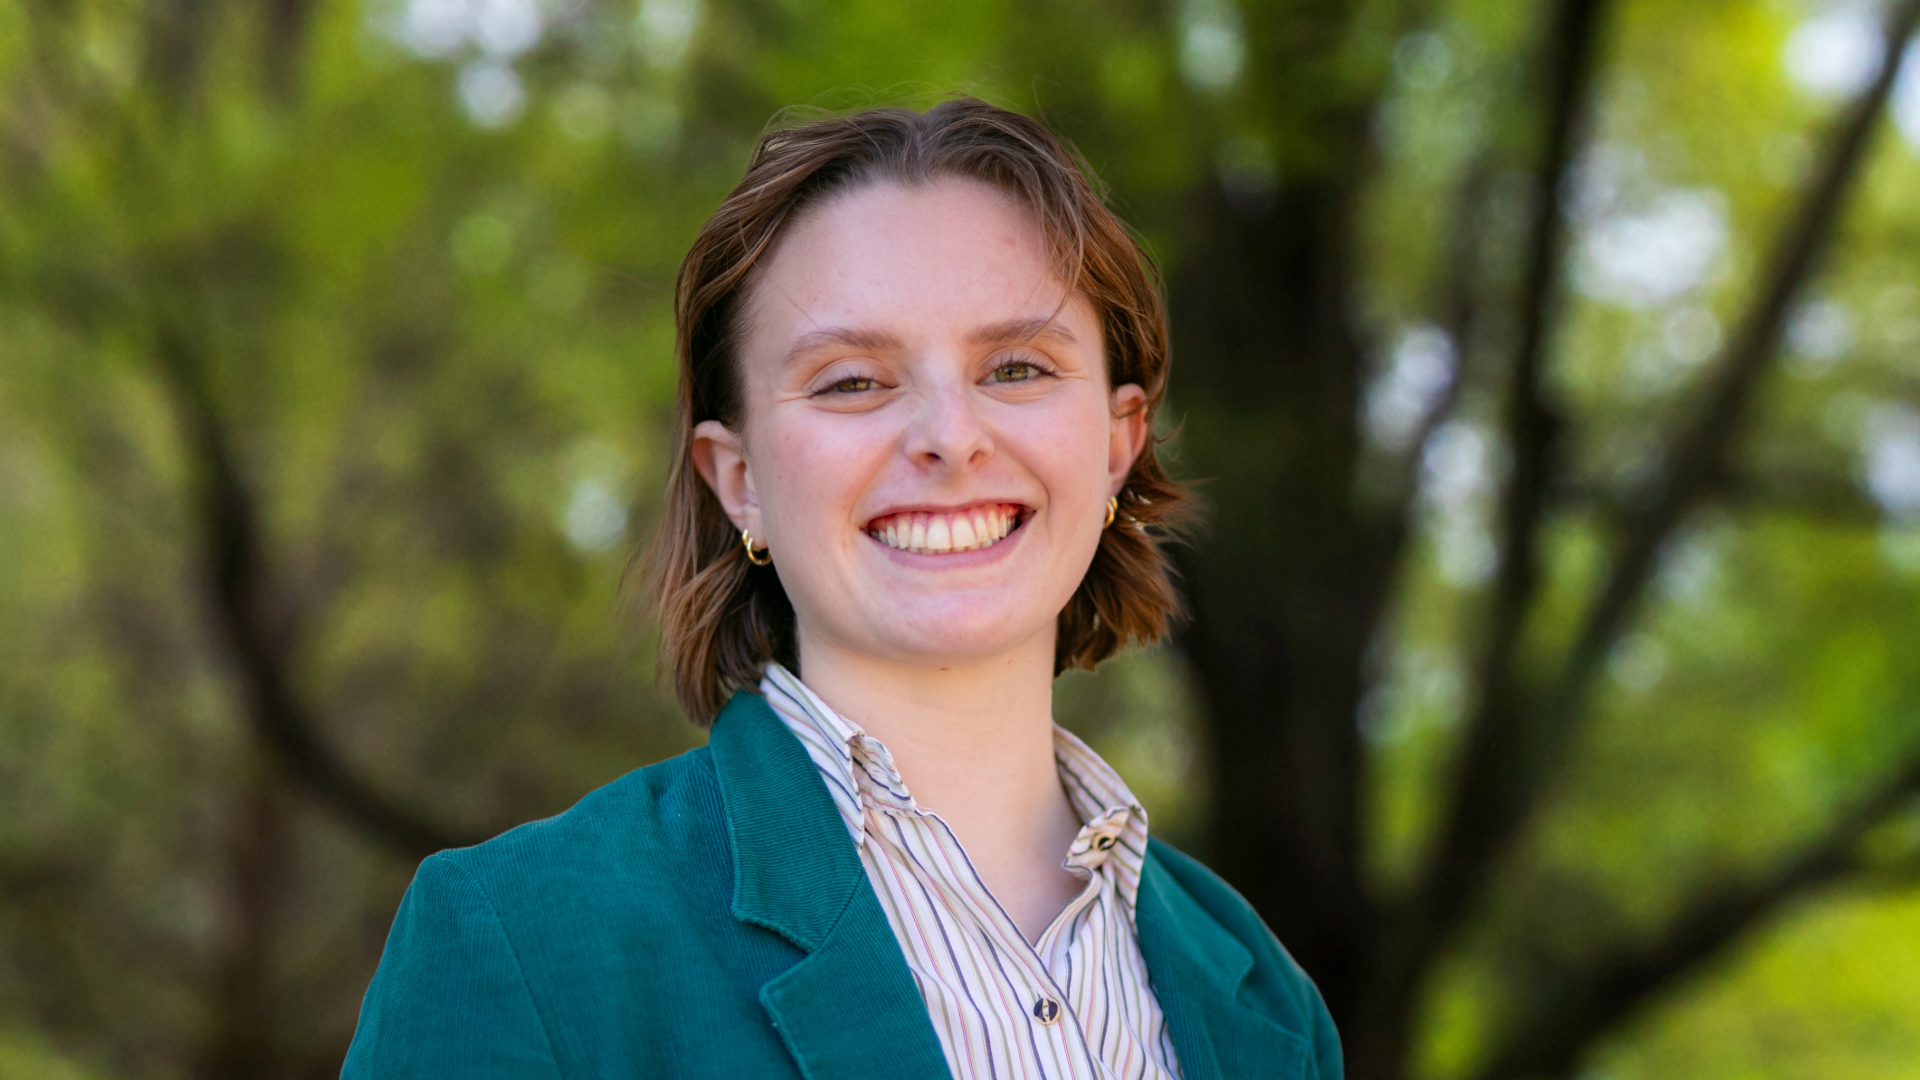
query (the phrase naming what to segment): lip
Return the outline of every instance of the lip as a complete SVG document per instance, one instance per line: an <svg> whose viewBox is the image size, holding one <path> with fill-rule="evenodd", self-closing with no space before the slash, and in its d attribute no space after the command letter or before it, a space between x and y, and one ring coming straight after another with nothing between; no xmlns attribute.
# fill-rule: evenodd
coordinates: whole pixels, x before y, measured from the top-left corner
<svg viewBox="0 0 1920 1080"><path fill-rule="evenodd" d="M916 513L933 514L954 514L992 506L1010 505L1017 508L1019 521L1023 523L1033 512L1031 505L1019 499L1007 498L985 498L957 504L906 504L886 507L881 511L870 516L863 527L863 531L870 530L874 523L893 516Z"/></svg>
<svg viewBox="0 0 1920 1080"><path fill-rule="evenodd" d="M942 506L923 504L890 508L869 519L869 523L899 514L914 513L954 513L986 506L1011 505L1018 508L1016 522L1012 530L1001 540L987 547L964 552L916 553L890 547L863 527L862 534L872 547L896 564L907 568L926 570L958 570L987 566L1009 557L1024 538L1035 512L1031 505L1015 499L985 499L962 504Z"/></svg>

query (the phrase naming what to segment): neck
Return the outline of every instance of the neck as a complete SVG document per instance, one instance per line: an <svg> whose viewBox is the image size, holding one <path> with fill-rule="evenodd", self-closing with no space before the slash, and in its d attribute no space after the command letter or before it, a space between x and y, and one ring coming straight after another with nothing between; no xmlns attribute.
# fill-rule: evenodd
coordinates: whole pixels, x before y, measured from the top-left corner
<svg viewBox="0 0 1920 1080"><path fill-rule="evenodd" d="M828 705L886 745L916 803L940 816L960 841L982 879L1032 942L1080 889L1080 880L1059 866L1081 824L1061 788L1053 750L1051 698L1054 642L1051 630L999 656L948 664L910 665L845 651L812 637L801 626L798 636L802 679Z"/></svg>
<svg viewBox="0 0 1920 1080"><path fill-rule="evenodd" d="M887 745L920 803L939 810L939 792L953 785L970 787L1004 777L1037 774L1057 788L1052 755L1052 638L1029 645L989 659L943 665L914 666L845 651L811 638L803 631L799 634L802 679L828 704Z"/></svg>

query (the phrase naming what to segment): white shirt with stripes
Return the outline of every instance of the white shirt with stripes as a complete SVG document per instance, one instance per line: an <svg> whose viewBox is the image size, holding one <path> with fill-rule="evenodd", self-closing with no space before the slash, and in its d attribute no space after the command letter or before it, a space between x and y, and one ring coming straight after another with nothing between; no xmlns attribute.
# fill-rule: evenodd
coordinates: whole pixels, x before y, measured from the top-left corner
<svg viewBox="0 0 1920 1080"><path fill-rule="evenodd" d="M955 1080L1170 1080L1180 1075L1171 1037L1138 946L1134 912L1147 836L1146 814L1118 775L1079 739L1055 725L1054 746L1059 775L1072 807L1084 824L1062 862L1087 884L1032 946L981 881L956 837L937 815L913 802L885 745L836 713L784 666L771 664L759 686L769 703L805 745L857 845L864 869L906 957Z"/></svg>

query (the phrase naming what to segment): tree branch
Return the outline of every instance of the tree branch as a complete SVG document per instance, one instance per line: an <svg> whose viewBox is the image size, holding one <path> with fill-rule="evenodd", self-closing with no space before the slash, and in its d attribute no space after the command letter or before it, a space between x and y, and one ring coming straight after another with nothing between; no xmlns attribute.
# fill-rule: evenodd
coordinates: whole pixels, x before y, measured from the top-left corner
<svg viewBox="0 0 1920 1080"><path fill-rule="evenodd" d="M1920 0L1904 0L1888 20L1880 74L1836 125L1814 182L1781 237L1756 300L1724 355L1699 417L1677 440L1659 486L1645 508L1627 519L1616 557L1556 678L1537 696L1526 692L1512 666L1530 568L1523 564L1504 570L1497 594L1493 629L1482 670L1480 703L1468 732L1455 804L1430 863L1415 919L1426 929L1416 959L1425 960L1453 932L1525 822L1576 738L1597 674L1643 597L1665 543L1723 470L1729 448L1760 378L1772 363L1785 320L1830 238L1897 75L1905 43L1920 20ZM1513 531L1528 522L1524 510L1541 495L1524 495L1524 484L1542 479L1533 445L1517 441L1514 486L1523 504L1506 508L1506 540L1529 545L1506 559L1530 558L1532 540ZM1523 430L1540 439L1539 417L1526 417ZM1517 386L1526 387L1524 370L1516 373Z"/></svg>
<svg viewBox="0 0 1920 1080"><path fill-rule="evenodd" d="M1600 960L1587 970L1567 973L1546 981L1550 989L1529 999L1509 1028L1509 1039L1494 1052L1475 1080L1518 1080L1525 1077L1570 1075L1589 1047L1633 1016L1655 993L1700 970L1794 902L1863 869L1857 853L1862 838L1920 793L1920 755L1918 751L1868 796L1821 834L1759 877L1706 891L1685 906L1664 930L1639 947L1599 950Z"/></svg>
<svg viewBox="0 0 1920 1080"><path fill-rule="evenodd" d="M1544 373L1549 322L1559 296L1565 239L1563 212L1567 175L1597 69L1604 0L1562 0L1556 11L1546 61L1549 78L1546 140L1532 178L1537 197L1531 218L1506 419L1513 466L1501 505L1501 559L1477 675L1478 703L1464 742L1453 810L1418 883L1399 947L1391 950L1390 962L1398 962L1386 985L1398 985L1423 969L1458 921L1489 872L1524 805L1514 799L1526 786L1524 775L1531 762L1519 739L1526 712L1514 666L1539 576L1539 524L1546 507L1549 474L1560 422L1547 400Z"/></svg>
<svg viewBox="0 0 1920 1080"><path fill-rule="evenodd" d="M196 483L195 502L198 513L211 615L223 637L242 685L243 709L249 725L286 773L321 802L384 844L415 857L480 839L427 820L358 776L320 737L311 711L294 689L290 639L285 627L274 625L268 601L270 587L262 553L258 510L239 475L233 454L206 385L204 368L190 339L176 328L163 328L157 336L156 355L179 414Z"/></svg>
<svg viewBox="0 0 1920 1080"><path fill-rule="evenodd" d="M1486 205L1494 171L1489 154L1482 154L1469 166L1455 194L1454 223L1448 238L1447 262L1450 276L1443 289L1443 326L1455 353L1455 371L1441 398L1423 420L1414 441L1410 467L1417 472L1421 454L1435 432L1453 415L1461 398L1466 381L1468 359L1480 328L1481 282L1481 239L1486 223Z"/></svg>
<svg viewBox="0 0 1920 1080"><path fill-rule="evenodd" d="M1480 239L1485 223L1486 198L1492 175L1489 157L1483 153L1466 170L1455 189L1445 252L1445 278L1434 285L1436 314L1454 352L1455 367L1446 386L1419 422L1404 451L1394 463L1390 491L1391 517L1385 547L1398 553L1411 531L1417 509L1421 463L1435 433L1456 413L1467 381L1467 364L1480 323Z"/></svg>
<svg viewBox="0 0 1920 1080"><path fill-rule="evenodd" d="M1885 891L1909 891L1920 885L1920 854L1915 854L1888 864L1875 864L1860 868L1849 879L1849 886L1856 891L1866 892Z"/></svg>
<svg viewBox="0 0 1920 1080"><path fill-rule="evenodd" d="M1879 75L1842 118L1832 134L1815 181L1779 240L1761 291L1722 358L1698 419L1677 441L1659 486L1644 510L1628 518L1612 570L1587 615L1562 672L1545 705L1545 726L1559 731L1562 743L1609 652L1634 615L1665 543L1726 464L1729 451L1760 380L1773 364L1782 330L1795 301L1814 272L1835 231L1846 196L1857 177L1873 133L1897 79L1908 40L1920 24L1920 0L1902 0L1884 24L1885 41Z"/></svg>
<svg viewBox="0 0 1920 1080"><path fill-rule="evenodd" d="M1808 469L1728 470L1713 479L1699 496L1699 503L1710 503L1738 511L1785 514L1848 528L1875 528L1887 522L1886 512L1849 477ZM1555 483L1552 501L1557 506L1588 507L1614 520L1627 513L1633 502L1630 494L1591 479L1573 478Z"/></svg>
<svg viewBox="0 0 1920 1080"><path fill-rule="evenodd" d="M1430 284L1435 315L1455 352L1455 370L1439 397L1420 420L1396 468L1393 484L1392 520L1386 549L1398 552L1411 528L1418 489L1419 470L1424 453L1434 434L1453 416L1462 396L1467 358L1478 329L1481 297L1481 239L1486 223L1487 197L1494 173L1491 149L1483 146L1465 167L1454 187L1443 254L1444 278ZM1434 21L1437 6L1433 0L1402 0L1394 14L1394 24L1401 35Z"/></svg>

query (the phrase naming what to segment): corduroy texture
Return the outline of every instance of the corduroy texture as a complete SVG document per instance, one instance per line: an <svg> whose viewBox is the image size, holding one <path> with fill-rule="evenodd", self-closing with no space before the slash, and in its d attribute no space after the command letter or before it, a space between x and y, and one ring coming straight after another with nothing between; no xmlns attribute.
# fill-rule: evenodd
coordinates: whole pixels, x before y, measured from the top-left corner
<svg viewBox="0 0 1920 1080"><path fill-rule="evenodd" d="M875 183L923 184L942 178L976 179L1008 193L1033 212L1065 285L1087 297L1101 321L1109 385L1141 385L1149 425L1164 398L1170 368L1167 324L1158 271L1072 153L1038 121L964 96L940 103L924 113L893 107L773 129L761 137L742 181L707 221L683 263L676 287L676 349L681 382L666 513L654 541L628 568L643 569L648 602L661 621L660 661L687 713L696 723L709 723L735 689L753 686L770 659L795 668L793 611L774 567L749 565L736 530L689 457L693 428L707 419L742 427L736 353L757 269L769 258L792 221L827 199ZM1106 530L1083 582L1059 617L1055 669L1089 668L1129 644L1162 639L1181 606L1161 544L1172 536L1189 504L1187 489L1167 476L1150 437L1119 495L1118 520Z"/></svg>
<svg viewBox="0 0 1920 1080"><path fill-rule="evenodd" d="M407 894L364 1005L343 1078L538 1080L720 1077L929 1080L950 1075L923 1003L842 822L806 752L759 695L742 692L717 721L709 747L636 772L589 795L567 813L425 861ZM1241 898L1201 866L1153 840L1143 867L1137 921L1152 984L1167 1013L1185 1080L1340 1080L1340 1053L1320 996Z"/></svg>

